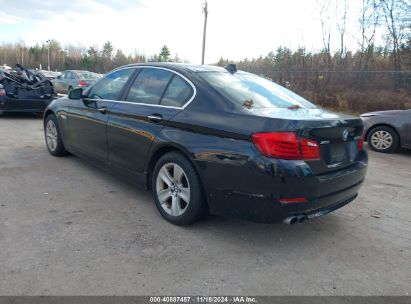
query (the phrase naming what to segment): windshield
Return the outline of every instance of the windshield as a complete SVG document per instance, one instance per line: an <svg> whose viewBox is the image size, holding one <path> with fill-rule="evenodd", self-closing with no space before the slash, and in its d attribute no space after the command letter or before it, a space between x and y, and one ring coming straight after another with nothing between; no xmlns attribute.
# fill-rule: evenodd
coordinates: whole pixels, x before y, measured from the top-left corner
<svg viewBox="0 0 411 304"><path fill-rule="evenodd" d="M198 74L218 91L230 100L239 104L247 109L258 108L316 108L316 106L303 98L287 89L271 81L253 74L242 72L238 72L234 74L223 72L202 72Z"/></svg>
<svg viewBox="0 0 411 304"><path fill-rule="evenodd" d="M95 73L91 72L79 72L77 73L79 77L79 78L84 80L91 79L98 79L99 77L99 75Z"/></svg>

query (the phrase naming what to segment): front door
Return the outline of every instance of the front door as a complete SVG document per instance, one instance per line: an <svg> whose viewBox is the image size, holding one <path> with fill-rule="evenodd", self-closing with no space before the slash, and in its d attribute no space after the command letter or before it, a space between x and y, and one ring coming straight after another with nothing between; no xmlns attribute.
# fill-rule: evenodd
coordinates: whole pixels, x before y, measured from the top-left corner
<svg viewBox="0 0 411 304"><path fill-rule="evenodd" d="M79 100L73 100L68 109L68 122L69 126L68 143L72 149L103 162L107 162L108 153L107 146L107 120L114 101L118 100L122 93L123 88L135 69L128 68L112 72L98 82L86 93L86 97Z"/></svg>

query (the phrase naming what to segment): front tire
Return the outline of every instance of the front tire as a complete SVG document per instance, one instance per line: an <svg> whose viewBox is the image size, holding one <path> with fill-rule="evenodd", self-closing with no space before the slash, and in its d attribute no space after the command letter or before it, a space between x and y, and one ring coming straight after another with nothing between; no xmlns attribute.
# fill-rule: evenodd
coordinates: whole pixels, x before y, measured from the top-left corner
<svg viewBox="0 0 411 304"><path fill-rule="evenodd" d="M389 153L394 152L398 149L399 145L399 140L398 136L396 132L393 128L385 126L379 126L381 127L376 127L372 129L369 133L367 137L368 144L371 149L377 152Z"/></svg>
<svg viewBox="0 0 411 304"><path fill-rule="evenodd" d="M57 118L52 114L51 114L46 117L44 125L46 143L49 153L55 156L63 156L68 154L64 147L62 139L60 130L58 125Z"/></svg>
<svg viewBox="0 0 411 304"><path fill-rule="evenodd" d="M170 152L161 157L157 162L154 168L152 182L154 199L157 207L162 216L168 221L177 225L187 225L199 220L205 214L206 206L199 178L192 165L184 156L176 152Z"/></svg>

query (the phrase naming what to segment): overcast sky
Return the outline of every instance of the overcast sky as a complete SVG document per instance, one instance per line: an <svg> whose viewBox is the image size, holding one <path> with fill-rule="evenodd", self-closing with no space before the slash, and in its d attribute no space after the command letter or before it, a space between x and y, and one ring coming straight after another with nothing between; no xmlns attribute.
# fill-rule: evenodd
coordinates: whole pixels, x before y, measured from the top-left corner
<svg viewBox="0 0 411 304"><path fill-rule="evenodd" d="M165 43L169 47L171 52L194 63L200 63L203 25L202 0L18 0L0 0L0 42L15 42L22 39L27 45L44 42L48 39L54 39L65 45L71 43L86 46L97 45L101 47L105 41L110 40L116 48L122 48L127 54L136 50L148 56L158 52ZM318 0L208 0L209 12L207 35L206 63L215 63L221 57L237 60L265 55L270 51L276 49L281 45L295 49L304 44L308 50L319 50L322 46L322 39ZM349 0L347 41L349 48L356 48L358 36L358 18L359 0ZM331 35L334 50L338 48L337 31ZM335 27L335 17L332 15L331 26Z"/></svg>

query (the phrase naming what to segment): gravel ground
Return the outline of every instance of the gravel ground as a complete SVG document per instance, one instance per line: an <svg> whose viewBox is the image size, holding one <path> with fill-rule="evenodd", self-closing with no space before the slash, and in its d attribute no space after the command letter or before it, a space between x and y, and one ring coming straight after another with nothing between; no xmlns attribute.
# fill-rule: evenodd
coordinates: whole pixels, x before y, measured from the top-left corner
<svg viewBox="0 0 411 304"><path fill-rule="evenodd" d="M50 156L45 149L41 119L30 115L8 115L0 119L0 295L216 295L409 295L411 291L411 151L404 151L388 155L369 152L370 159L368 176L357 200L343 208L327 216L293 226L259 224L217 217L211 217L195 225L185 228L174 226L161 219L150 194L96 168L73 156L58 158Z"/></svg>

